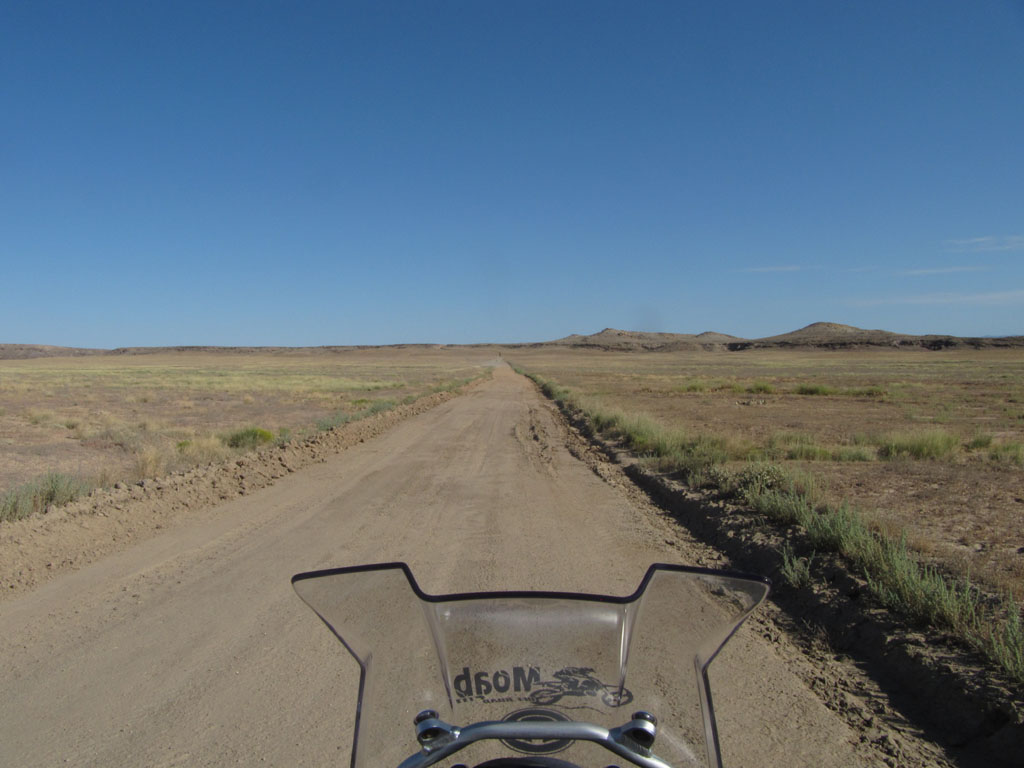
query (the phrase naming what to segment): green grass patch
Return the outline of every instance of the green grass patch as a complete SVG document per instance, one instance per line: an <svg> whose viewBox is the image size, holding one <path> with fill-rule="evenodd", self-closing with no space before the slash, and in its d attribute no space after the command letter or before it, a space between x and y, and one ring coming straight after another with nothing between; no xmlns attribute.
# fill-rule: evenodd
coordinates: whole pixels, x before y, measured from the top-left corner
<svg viewBox="0 0 1024 768"><path fill-rule="evenodd" d="M778 432L772 434L769 439L768 443L770 447L787 447L795 445L809 444L813 444L813 437L805 433L793 432Z"/></svg>
<svg viewBox="0 0 1024 768"><path fill-rule="evenodd" d="M886 398L889 394L884 388L877 386L839 388L824 384L805 383L798 385L791 391L795 394L809 396L835 396L856 397L878 399Z"/></svg>
<svg viewBox="0 0 1024 768"><path fill-rule="evenodd" d="M317 430L322 431L328 431L349 422L353 420L352 414L344 411L338 411L331 415L317 420L316 425Z"/></svg>
<svg viewBox="0 0 1024 768"><path fill-rule="evenodd" d="M761 382L756 382L749 386L746 391L752 394L772 394L776 391L772 383L760 381Z"/></svg>
<svg viewBox="0 0 1024 768"><path fill-rule="evenodd" d="M722 379L693 378L684 381L672 391L683 393L698 393L728 391L744 391L742 386L737 384L728 382Z"/></svg>
<svg viewBox="0 0 1024 768"><path fill-rule="evenodd" d="M331 415L317 421L316 426L319 431L326 431L350 422L367 418L375 414L392 410L399 404L393 400L386 399L372 401L368 406L356 412L338 411Z"/></svg>
<svg viewBox="0 0 1024 768"><path fill-rule="evenodd" d="M808 558L798 557L788 543L783 545L780 553L782 557L781 573L786 582L791 586L798 588L810 586L813 580L810 568L814 558L813 552Z"/></svg>
<svg viewBox="0 0 1024 768"><path fill-rule="evenodd" d="M264 444L272 442L275 438L274 434L268 430L256 427L249 427L233 432L225 437L224 442L231 448L243 450L251 450Z"/></svg>
<svg viewBox="0 0 1024 768"><path fill-rule="evenodd" d="M843 446L834 451L832 459L836 461L873 461L878 457L875 451L863 446L854 446Z"/></svg>
<svg viewBox="0 0 1024 768"><path fill-rule="evenodd" d="M49 505L59 506L69 503L92 490L94 486L80 479L66 474L51 472L33 481L15 488L0 496L0 521L13 521L27 517L32 514L44 512Z"/></svg>
<svg viewBox="0 0 1024 768"><path fill-rule="evenodd" d="M1019 466L1024 464L1024 443L1013 441L1001 443L991 446L989 453L989 458L994 461L1006 463L1011 463Z"/></svg>
<svg viewBox="0 0 1024 768"><path fill-rule="evenodd" d="M832 448L816 444L813 437L803 433L781 432L772 434L768 439L763 450L764 458L771 460L786 459L800 461L873 461L876 457L874 449L855 445Z"/></svg>
<svg viewBox="0 0 1024 768"><path fill-rule="evenodd" d="M895 539L872 531L858 512L845 503L838 506L814 505L804 493L792 486L786 490L772 487L760 491L750 488L744 496L753 509L783 524L801 526L815 551L831 551L840 554L867 580L871 590L886 607L919 622L947 630L986 655L1015 680L1024 682L1024 640L1019 607L1009 595L997 606L991 606L969 582L952 580L917 561L907 548L905 538ZM799 578L799 566L791 557L788 567ZM783 568L788 566L783 552Z"/></svg>
<svg viewBox="0 0 1024 768"><path fill-rule="evenodd" d="M360 418L364 418L371 415L392 410L398 405L395 400L376 400L367 408L356 415Z"/></svg>
<svg viewBox="0 0 1024 768"><path fill-rule="evenodd" d="M928 430L928 431L909 433L892 433L881 439L878 449L879 457L890 460L902 458L923 459L944 459L953 455L960 448L960 440L956 435L940 430Z"/></svg>
<svg viewBox="0 0 1024 768"><path fill-rule="evenodd" d="M819 384L804 384L799 386L793 391L798 395L821 396L838 394L835 388Z"/></svg>
<svg viewBox="0 0 1024 768"><path fill-rule="evenodd" d="M811 436L803 433L793 432L774 432L766 439L764 450L766 458L771 460L775 460L784 458L791 448L798 446L811 445L815 442Z"/></svg>
<svg viewBox="0 0 1024 768"><path fill-rule="evenodd" d="M989 448L993 442L993 436L990 434L979 434L966 443L965 447L969 450L977 450Z"/></svg>
<svg viewBox="0 0 1024 768"><path fill-rule="evenodd" d="M832 460L834 456L833 452L826 448L811 444L802 444L792 447L787 453L786 458L792 460L815 461L825 461Z"/></svg>
<svg viewBox="0 0 1024 768"><path fill-rule="evenodd" d="M749 464L740 471L733 473L723 472L717 476L717 487L728 495L741 497L751 493L760 494L770 490L778 489L792 482L791 476L776 464L759 462Z"/></svg>
<svg viewBox="0 0 1024 768"><path fill-rule="evenodd" d="M809 435L785 434L774 435L769 440L765 453L766 457L776 460L782 458L798 461L874 461L877 457L875 449L864 445L852 445L830 448L815 444Z"/></svg>

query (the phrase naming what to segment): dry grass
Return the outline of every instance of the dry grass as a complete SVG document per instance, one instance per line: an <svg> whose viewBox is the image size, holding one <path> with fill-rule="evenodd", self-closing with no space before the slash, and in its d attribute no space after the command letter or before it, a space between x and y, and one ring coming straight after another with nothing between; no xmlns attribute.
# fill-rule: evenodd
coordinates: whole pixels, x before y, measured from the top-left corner
<svg viewBox="0 0 1024 768"><path fill-rule="evenodd" d="M0 495L0 522L17 520L45 510L51 505L61 505L70 502L92 489L92 485L72 476L51 472Z"/></svg>
<svg viewBox="0 0 1024 768"><path fill-rule="evenodd" d="M750 459L781 463L788 471L803 470L817 477L825 501L836 507L846 500L892 530L905 532L925 561L1022 598L1024 588L1024 350L963 350L936 352L924 350L784 351L639 353L564 349L511 349L506 355L519 366L550 380L623 419L638 415L674 434L708 446L727 446L724 451L704 450L701 462L726 455L720 466L734 472Z"/></svg>
<svg viewBox="0 0 1024 768"><path fill-rule="evenodd" d="M248 428L263 430L274 440L313 433L326 418L337 422L365 415L369 404L407 402L434 391L457 386L485 370L495 354L490 350L423 349L305 350L239 353L215 352L165 352L150 354L10 360L0 361L0 493L30 483L52 471L83 479L88 484L105 485L118 480L130 481L221 459L250 445L228 445L233 434Z"/></svg>
<svg viewBox="0 0 1024 768"><path fill-rule="evenodd" d="M743 468L731 472L724 468L729 461L752 458L756 449L746 445L741 452L721 438L706 434L691 435L666 426L646 415L606 409L591 400L538 375L530 374L544 392L564 409L583 416L599 434L618 439L641 457L651 457L660 471L680 474L691 487L710 487L726 495L740 498L746 506L783 526L797 526L811 551L840 554L851 569L865 577L872 592L885 606L911 620L949 632L985 655L1015 681L1024 682L1024 638L1020 608L1010 592L995 600L975 588L968 577L953 578L926 564L908 548L906 534L893 535L844 501L837 504L827 503L813 474L769 464L747 463ZM944 431L888 436L879 449L889 458L944 459L955 444ZM796 586L805 586L810 580L810 559L797 557L787 544L781 552L783 577ZM820 450L804 434L777 434L774 441L788 448L788 458L804 459ZM829 456L812 455L823 460Z"/></svg>
<svg viewBox="0 0 1024 768"><path fill-rule="evenodd" d="M180 441L175 448L176 454L180 457L180 461L187 466L196 466L219 462L227 458L231 453L230 448L219 438L212 435L201 437L196 437Z"/></svg>

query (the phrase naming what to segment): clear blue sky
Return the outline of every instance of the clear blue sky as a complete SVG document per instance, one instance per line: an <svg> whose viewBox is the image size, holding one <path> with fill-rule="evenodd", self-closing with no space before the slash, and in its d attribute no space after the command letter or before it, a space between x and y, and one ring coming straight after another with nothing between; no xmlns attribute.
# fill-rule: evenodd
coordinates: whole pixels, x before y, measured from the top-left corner
<svg viewBox="0 0 1024 768"><path fill-rule="evenodd" d="M0 341L80 346L535 341L612 327L683 332L714 330L752 338L783 332L820 320L912 333L1024 335L1024 4L1021 0L808 2L613 2L585 1L247 2L0 0Z"/></svg>

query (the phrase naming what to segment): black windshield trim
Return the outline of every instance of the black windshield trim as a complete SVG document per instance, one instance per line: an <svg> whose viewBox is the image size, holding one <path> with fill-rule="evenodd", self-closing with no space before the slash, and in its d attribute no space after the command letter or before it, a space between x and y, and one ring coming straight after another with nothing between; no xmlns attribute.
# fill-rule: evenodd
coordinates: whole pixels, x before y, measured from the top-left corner
<svg viewBox="0 0 1024 768"><path fill-rule="evenodd" d="M644 592L649 582L657 571L677 572L739 579L761 583L771 588L771 581L766 577L739 572L704 568L664 563L654 563L647 570L639 586L632 594L625 596L615 596L573 592L515 590L511 591L469 592L433 595L425 592L418 585L408 565L404 561L334 568L300 573L292 577L291 584L310 579L365 572L400 569L405 575L413 591L421 600L433 603L486 599L508 599L531 598L558 599L624 604L636 601Z"/></svg>

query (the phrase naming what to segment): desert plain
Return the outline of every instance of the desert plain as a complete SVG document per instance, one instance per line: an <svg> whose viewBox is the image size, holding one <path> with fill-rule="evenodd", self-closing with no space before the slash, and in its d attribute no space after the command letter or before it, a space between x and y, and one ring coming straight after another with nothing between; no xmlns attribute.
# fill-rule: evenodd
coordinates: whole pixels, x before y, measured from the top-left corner
<svg viewBox="0 0 1024 768"><path fill-rule="evenodd" d="M793 349L755 349L743 351L646 351L541 348L509 351L508 356L521 366L612 409L644 414L685 434L719 439L723 465L735 469L747 462L771 462L805 473L817 480L819 493L836 504L845 499L891 533L905 532L912 547L929 560L1024 597L1024 349L976 349L936 350L865 347L837 350L808 347Z"/></svg>
<svg viewBox="0 0 1024 768"><path fill-rule="evenodd" d="M451 388L479 374L489 353L446 351L430 347L389 348L249 349L149 349L100 354L53 354L45 348L39 356L0 360L0 494L8 493L49 473L58 473L99 487L138 480L228 457L237 452L229 444L232 433L254 428L270 433L266 441L283 441L317 432L373 409L386 409L431 392ZM243 448L255 447L251 439Z"/></svg>
<svg viewBox="0 0 1024 768"><path fill-rule="evenodd" d="M181 764L250 760L319 764L350 749L351 694L357 684L351 667L321 674L312 659L336 661L337 647L306 625L286 581L296 570L390 560L408 561L429 592L516 588L628 593L651 561L751 570L740 549L724 554L634 485L622 462L659 471L656 457L625 453L560 410L516 369L570 390L579 402L656 423L712 448L704 473L730 474L771 464L799 477L824 504L850 504L880 536L903 539L919 563L953 582L1018 606L1024 591L1024 351L1019 344L907 343L822 326L780 342L752 343L719 334L690 337L610 331L543 344L345 348L144 349L97 351L9 347L0 363L0 496L8 513L0 525L5 691L0 763ZM1013 765L1022 727L1017 685L941 633L910 625L891 635L893 645L936 646L916 680L937 666L982 682L935 707L871 656L829 637L829 627L805 617L802 593L773 571L778 597L727 646L715 676L726 765L761 765L765 757L795 765ZM701 472L688 476L687 498L698 505L716 494ZM38 496L57 477L69 498ZM55 717L69 727L54 742ZM292 707L281 721L277 701Z"/></svg>

